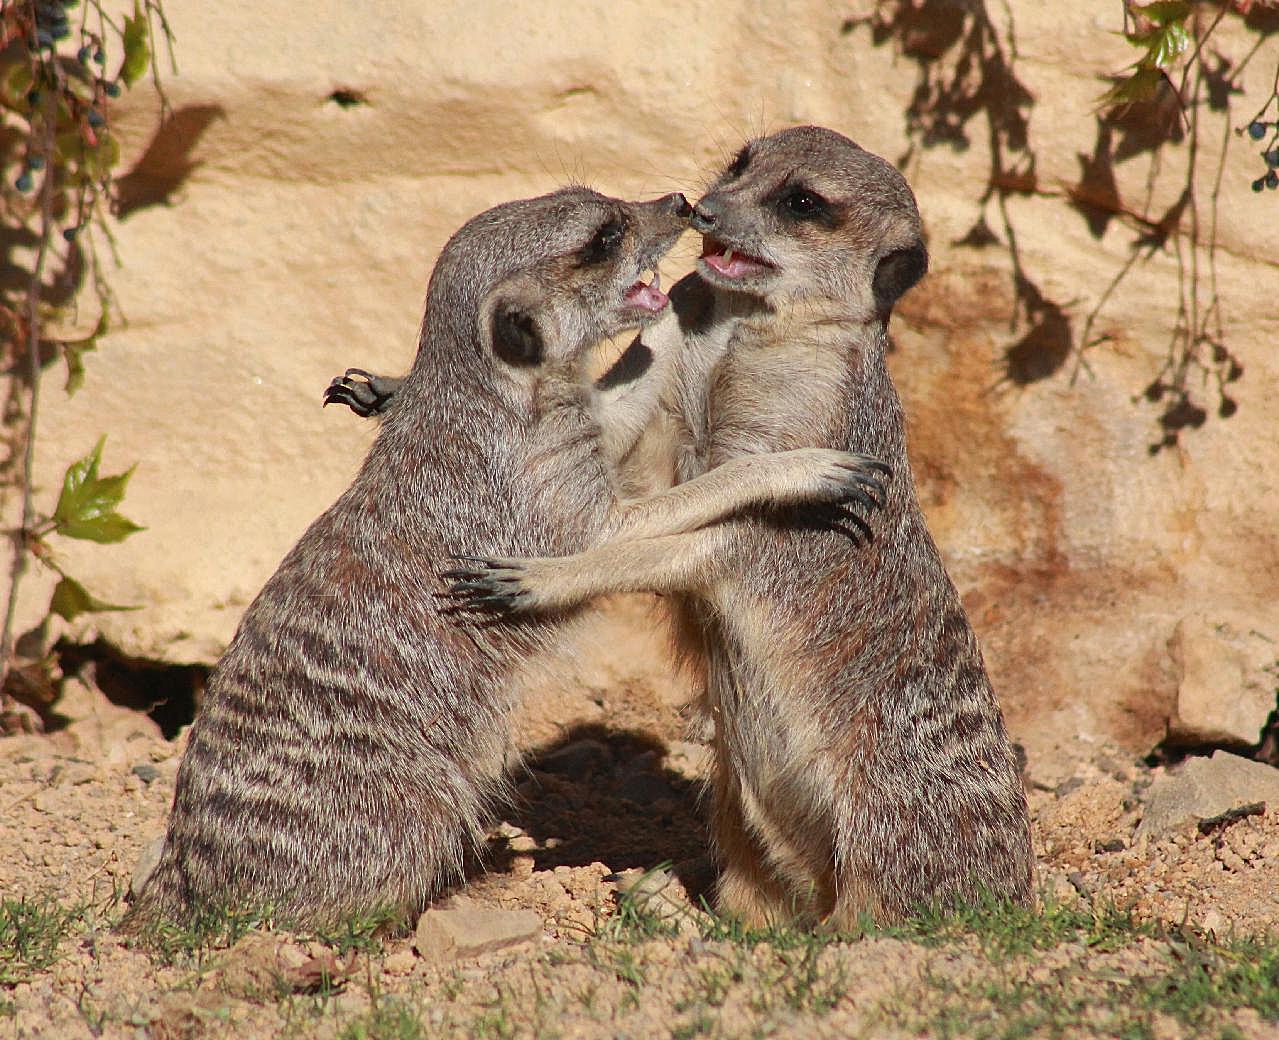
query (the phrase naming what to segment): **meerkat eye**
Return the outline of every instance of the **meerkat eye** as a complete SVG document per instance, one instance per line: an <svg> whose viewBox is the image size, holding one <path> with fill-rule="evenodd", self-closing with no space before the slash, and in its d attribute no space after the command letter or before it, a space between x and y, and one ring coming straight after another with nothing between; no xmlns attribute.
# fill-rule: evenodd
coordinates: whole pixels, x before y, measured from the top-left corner
<svg viewBox="0 0 1279 1040"><path fill-rule="evenodd" d="M781 201L786 212L792 217L803 220L810 220L824 217L828 209L826 201L817 193L805 188L796 188L785 195Z"/></svg>
<svg viewBox="0 0 1279 1040"><path fill-rule="evenodd" d="M612 257L621 247L625 233L625 225L622 220L614 218L603 223L581 253L581 262L585 265L598 264Z"/></svg>

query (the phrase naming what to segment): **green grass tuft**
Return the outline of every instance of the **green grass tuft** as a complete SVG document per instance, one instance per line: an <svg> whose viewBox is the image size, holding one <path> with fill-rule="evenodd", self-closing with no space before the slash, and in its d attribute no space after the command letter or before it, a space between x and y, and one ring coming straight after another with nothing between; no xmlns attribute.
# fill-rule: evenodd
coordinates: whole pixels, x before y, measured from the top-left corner
<svg viewBox="0 0 1279 1040"><path fill-rule="evenodd" d="M52 898L30 899L25 897L0 899L0 985L10 985L28 979L38 972L50 966L57 958L59 945L84 916L85 907L64 907Z"/></svg>

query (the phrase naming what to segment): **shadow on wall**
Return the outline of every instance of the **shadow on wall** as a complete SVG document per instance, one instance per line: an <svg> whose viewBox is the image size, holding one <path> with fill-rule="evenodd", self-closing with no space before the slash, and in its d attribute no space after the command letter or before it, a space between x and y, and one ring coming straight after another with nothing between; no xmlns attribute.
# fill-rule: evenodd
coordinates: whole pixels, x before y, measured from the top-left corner
<svg viewBox="0 0 1279 1040"><path fill-rule="evenodd" d="M139 210L156 205L172 205L174 196L200 164L192 156L202 137L215 120L226 118L225 110L218 104L188 105L172 111L163 118L143 153L128 172L114 179L113 214L122 221Z"/></svg>
<svg viewBox="0 0 1279 1040"><path fill-rule="evenodd" d="M1159 437L1150 447L1152 454L1177 443L1181 433L1204 425L1211 409L1224 420L1238 410L1228 388L1244 374L1243 364L1227 345L1215 267L1216 212L1220 179L1206 192L1199 158L1221 135L1215 162L1224 163L1230 137L1244 129L1233 125L1231 98L1242 93L1239 77L1267 38L1279 31L1279 10L1242 4L1186 7L1183 27L1188 37L1188 60L1133 90L1134 76L1109 78L1115 98L1095 113L1096 136L1089 152L1078 151L1079 180L1062 188L1042 185L1027 135L1036 100L1015 72L1015 29L1008 11L1006 28L994 22L983 0L882 0L868 17L845 20L840 33L849 37L865 26L874 47L890 44L917 67L916 87L904 114L911 145L898 164L904 166L924 152L944 145L960 152L972 146L972 120L983 115L990 166L974 224L954 245L978 249L1003 248L1010 260L1014 308L1009 332L1017 337L1002 350L1000 383L1021 387L1059 375L1073 356L1071 381L1088 368L1086 353L1117 338L1099 322L1111 299L1123 304L1122 285L1132 268L1159 253L1173 252L1178 268L1178 284L1169 284L1163 306L1174 320L1163 363L1142 395L1134 400L1159 406ZM1082 219L1097 240L1116 219L1131 231L1127 257L1094 300L1057 301L1047 296L1024 263L1007 200L1015 195L1057 198ZM1240 60L1219 51L1212 35L1227 15L1242 22L1254 39ZM1146 198L1133 201L1120 196L1115 165L1138 160L1148 163ZM1184 178L1177 200L1163 213L1150 210L1154 184L1162 176ZM1137 35L1150 29L1134 22L1121 27ZM1085 312L1077 335L1071 310Z"/></svg>

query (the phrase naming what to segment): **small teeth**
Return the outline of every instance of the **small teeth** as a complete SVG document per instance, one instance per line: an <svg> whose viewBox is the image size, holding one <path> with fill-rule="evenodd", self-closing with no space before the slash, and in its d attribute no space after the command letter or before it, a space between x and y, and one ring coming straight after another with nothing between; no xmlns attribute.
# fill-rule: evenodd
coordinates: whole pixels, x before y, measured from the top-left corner
<svg viewBox="0 0 1279 1040"><path fill-rule="evenodd" d="M730 264L734 258L734 250L731 248L727 248L724 252L724 264L726 265Z"/></svg>

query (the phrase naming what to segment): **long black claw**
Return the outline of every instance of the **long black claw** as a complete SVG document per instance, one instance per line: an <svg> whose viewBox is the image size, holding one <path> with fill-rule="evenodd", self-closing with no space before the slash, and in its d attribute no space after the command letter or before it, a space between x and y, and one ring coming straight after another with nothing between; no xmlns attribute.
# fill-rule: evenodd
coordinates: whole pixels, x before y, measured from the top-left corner
<svg viewBox="0 0 1279 1040"><path fill-rule="evenodd" d="M887 492L886 486L880 481L872 477L861 474L854 474L854 480L858 483L876 492L882 497L886 496Z"/></svg>
<svg viewBox="0 0 1279 1040"><path fill-rule="evenodd" d="M474 570L451 570L439 572L439 577L448 582L469 581L477 581L486 577L488 573Z"/></svg>
<svg viewBox="0 0 1279 1040"><path fill-rule="evenodd" d="M332 404L342 404L347 406L360 417L365 418L371 417L376 411L375 402L362 394L359 388L345 384L339 376L325 390L323 396L323 407Z"/></svg>
<svg viewBox="0 0 1279 1040"><path fill-rule="evenodd" d="M459 561L475 563L479 564L487 569L494 569L500 565L490 558L457 554L446 554L446 558Z"/></svg>
<svg viewBox="0 0 1279 1040"><path fill-rule="evenodd" d="M831 527L836 530L845 531L843 524L851 524L869 544L873 539L873 530L867 522L850 509L844 507L836 506L835 511L838 515L838 520L831 523ZM856 536L849 532L845 532L856 540Z"/></svg>
<svg viewBox="0 0 1279 1040"><path fill-rule="evenodd" d="M348 368L341 378L348 379L353 376L361 377L371 384L377 377L365 370L358 368Z"/></svg>
<svg viewBox="0 0 1279 1040"><path fill-rule="evenodd" d="M857 488L851 488L848 493L850 498L859 503L868 509L882 508L881 503L873 497L865 492Z"/></svg>

